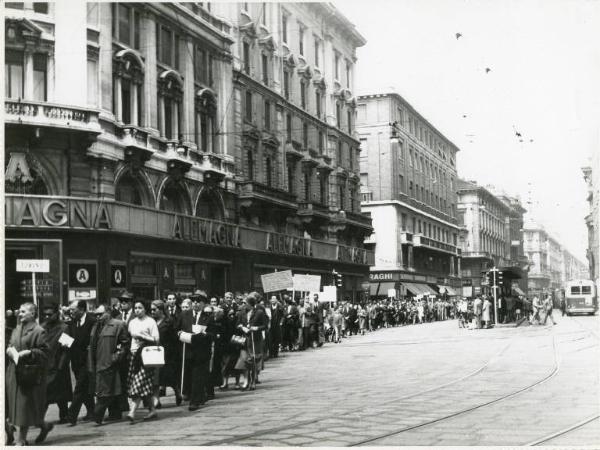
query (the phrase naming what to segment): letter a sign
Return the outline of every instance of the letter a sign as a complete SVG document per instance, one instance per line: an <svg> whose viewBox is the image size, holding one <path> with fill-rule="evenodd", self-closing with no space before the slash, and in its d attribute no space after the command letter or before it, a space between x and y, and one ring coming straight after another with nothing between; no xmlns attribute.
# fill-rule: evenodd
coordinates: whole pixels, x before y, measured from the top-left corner
<svg viewBox="0 0 600 450"><path fill-rule="evenodd" d="M96 263L69 263L69 286L72 288L89 288L96 287L96 280L97 276L96 271Z"/></svg>
<svg viewBox="0 0 600 450"><path fill-rule="evenodd" d="M111 266L111 288L125 288L127 281L127 266L124 264L120 264L113 263Z"/></svg>

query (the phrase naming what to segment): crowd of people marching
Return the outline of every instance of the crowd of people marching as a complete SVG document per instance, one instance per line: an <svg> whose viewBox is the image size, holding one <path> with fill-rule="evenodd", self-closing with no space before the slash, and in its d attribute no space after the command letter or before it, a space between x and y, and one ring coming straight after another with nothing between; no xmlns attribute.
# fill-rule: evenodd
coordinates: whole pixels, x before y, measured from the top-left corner
<svg viewBox="0 0 600 450"><path fill-rule="evenodd" d="M189 411L195 411L215 397L215 388L243 390L254 390L266 360L278 357L280 352L294 352L319 347L326 342L340 343L343 338L377 329L453 319L459 319L459 326L477 328L490 326L490 299L461 300L427 299L387 300L353 304L347 301L332 304L319 301L318 296L296 300L285 294L267 298L258 293L227 293L221 298L207 296L205 292L199 290L189 297L170 292L164 300L141 301L126 291L110 304L102 304L90 312L86 301L74 301L67 307L45 304L38 315L35 304L25 303L6 322L7 363L6 372L6 442L25 446L29 427L40 428L35 444L43 443L54 424L44 421L49 404L58 404L59 423L77 427L78 421L94 421L97 426L126 417L130 424L137 424L139 407L147 410L141 420L156 420L168 388L173 390L176 406L186 402ZM159 364L149 364L142 354L162 346ZM79 418L83 405L86 410L85 417Z"/></svg>

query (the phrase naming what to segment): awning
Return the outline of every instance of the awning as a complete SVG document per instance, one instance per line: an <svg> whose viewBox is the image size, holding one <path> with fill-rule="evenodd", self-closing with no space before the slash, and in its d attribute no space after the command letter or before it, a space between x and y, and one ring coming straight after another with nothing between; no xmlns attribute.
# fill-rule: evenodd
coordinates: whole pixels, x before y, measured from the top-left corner
<svg viewBox="0 0 600 450"><path fill-rule="evenodd" d="M439 290L440 294L446 294L449 296L456 296L458 295L455 290L451 287L443 285L438 285Z"/></svg>
<svg viewBox="0 0 600 450"><path fill-rule="evenodd" d="M371 282L370 287L370 296L380 296L387 297L387 293L389 289L395 289L397 283L393 282Z"/></svg>
<svg viewBox="0 0 600 450"><path fill-rule="evenodd" d="M513 289L512 290L517 293L517 295L525 296L525 293L519 288L521 287L516 286L511 288Z"/></svg>
<svg viewBox="0 0 600 450"><path fill-rule="evenodd" d="M405 282L401 283L407 288L407 290L411 292L414 296L423 295L433 294L433 290L427 286L422 284L416 283L403 283Z"/></svg>

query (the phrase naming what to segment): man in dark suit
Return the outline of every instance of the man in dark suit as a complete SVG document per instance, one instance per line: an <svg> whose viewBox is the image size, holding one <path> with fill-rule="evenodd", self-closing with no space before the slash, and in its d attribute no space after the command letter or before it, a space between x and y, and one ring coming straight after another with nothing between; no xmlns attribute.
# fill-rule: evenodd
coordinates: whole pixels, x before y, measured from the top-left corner
<svg viewBox="0 0 600 450"><path fill-rule="evenodd" d="M120 304L121 315L117 319L123 322L126 331L128 329L129 323L134 318L133 309L133 301L134 295L125 289L118 297ZM127 386L127 379L129 368L131 354L128 348L120 364L119 372L121 376L121 382L123 386ZM125 411L129 411L129 406L126 389L124 389L119 399L120 408L121 412ZM121 414L117 414L109 413L109 420L121 420Z"/></svg>
<svg viewBox="0 0 600 450"><path fill-rule="evenodd" d="M276 296L272 296L270 300L270 317L269 340L269 356L274 358L278 357L279 347L282 341L282 329L284 317L284 310L282 306L277 300Z"/></svg>
<svg viewBox="0 0 600 450"><path fill-rule="evenodd" d="M178 318L181 313L181 308L177 305L175 293L167 293L165 304L166 302L165 309L165 315L171 318L174 324Z"/></svg>
<svg viewBox="0 0 600 450"><path fill-rule="evenodd" d="M72 427L76 425L78 416L83 403L86 408L86 415L83 420L92 420L94 413L94 398L89 389L90 378L87 368L87 352L90 341L91 331L95 322L94 318L91 314L87 314L87 303L83 300L70 302L69 308L72 319L70 323L70 335L74 340L69 350L71 368L75 377L75 385L72 402L69 407L68 415L68 419Z"/></svg>
<svg viewBox="0 0 600 450"><path fill-rule="evenodd" d="M293 300L292 301L288 295L284 295L285 309L284 314L283 331L283 348L293 352L298 338L297 332L299 325L299 311Z"/></svg>
<svg viewBox="0 0 600 450"><path fill-rule="evenodd" d="M184 371L183 378L183 384L181 387L182 394L185 401L189 400L191 380L191 362L192 356L189 344L179 344L178 348L182 350L178 355L178 364L177 369L178 375L181 379L181 372ZM191 333L194 320L192 310L192 303L190 299L186 297L181 304L181 311L177 319L174 323L174 328L176 333L183 332ZM182 369L183 357L184 347L185 349L185 362Z"/></svg>

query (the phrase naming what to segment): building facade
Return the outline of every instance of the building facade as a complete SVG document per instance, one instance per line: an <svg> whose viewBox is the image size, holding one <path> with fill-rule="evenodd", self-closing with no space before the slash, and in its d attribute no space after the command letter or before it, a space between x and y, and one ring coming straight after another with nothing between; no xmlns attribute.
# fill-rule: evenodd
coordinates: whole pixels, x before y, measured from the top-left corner
<svg viewBox="0 0 600 450"><path fill-rule="evenodd" d="M374 247L376 264L371 268L371 296L388 296L388 290L394 289L397 295L415 295L440 292L456 295L460 289L460 250L458 246L459 229L456 217L456 155L459 150L405 100L399 94L362 95L358 100L358 131L361 144L360 165L362 208L373 220L374 233L365 242L369 248Z"/></svg>
<svg viewBox="0 0 600 450"><path fill-rule="evenodd" d="M528 265L523 246L523 215L525 211L518 199L502 194L494 194L494 188L480 186L474 181L459 180L457 185L459 222L465 230L461 240L462 256L462 271L463 293L466 297L491 293L485 273L490 269L495 267L502 271L501 295L526 295L527 289L526 281Z"/></svg>
<svg viewBox="0 0 600 450"><path fill-rule="evenodd" d="M588 262L589 274L587 278L594 280L599 287L600 283L600 183L599 179L600 167L600 152L596 150L592 154L589 165L583 168L583 175L588 187L587 196L587 200L589 204L589 213L585 219L588 231L588 244L586 254Z"/></svg>
<svg viewBox="0 0 600 450"><path fill-rule="evenodd" d="M525 251L531 263L529 275L529 289L530 295L543 295L551 292L556 298L560 298L559 294L569 280L587 277L586 264L577 258L563 246L540 225L531 220L526 220L524 235Z"/></svg>
<svg viewBox="0 0 600 450"><path fill-rule="evenodd" d="M240 68L238 58L245 26L204 3L9 3L5 11L5 81L6 299L15 304L32 297L30 274L15 271L16 259L49 259L51 272L38 276L36 292L41 300L63 303L74 298L105 302L125 287L145 299L160 298L168 289L189 292L198 287L219 296L226 290L260 289L260 274L280 268L305 273L321 273L326 284L333 268L347 276L345 295L356 296L368 273L369 253L363 248L361 232L370 233L370 223L357 209L344 213L344 208L328 202L323 226L311 228L317 208L303 207L285 182L287 147L278 134L277 115L284 102L275 95L270 123L261 115L260 123L273 129L256 128L257 116L247 123L240 118ZM313 158L307 147L297 150L301 168L309 158L352 180L352 171L324 158ZM331 32L339 41L348 42L337 33L359 34L333 9ZM255 169L248 169L242 144L248 135L258 139L253 158ZM280 45L278 34L272 33L268 44L257 35L251 44L255 49ZM306 14L325 5L306 6ZM273 62L286 58L278 53L272 53ZM249 7L238 3L239 14ZM347 48L343 48L349 58L354 54ZM358 37L348 45L358 45ZM281 6L268 4L275 11ZM349 194L346 208L351 209Z"/></svg>

